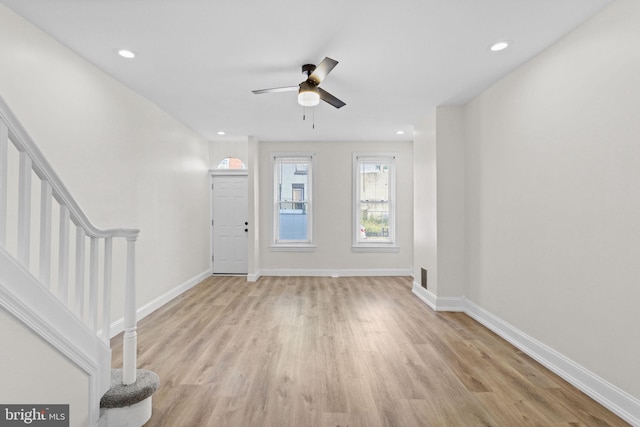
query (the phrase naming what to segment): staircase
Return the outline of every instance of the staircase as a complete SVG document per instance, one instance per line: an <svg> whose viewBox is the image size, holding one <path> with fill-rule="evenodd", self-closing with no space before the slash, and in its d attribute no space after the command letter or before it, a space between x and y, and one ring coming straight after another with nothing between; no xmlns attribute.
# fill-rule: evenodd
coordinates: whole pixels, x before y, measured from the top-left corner
<svg viewBox="0 0 640 427"><path fill-rule="evenodd" d="M0 306L30 328L87 374L89 381L89 426L141 426L151 417L151 397L160 381L155 373L136 369L137 328L135 294L135 245L139 229L99 229L90 222L35 144L0 97ZM109 345L112 334L111 322L112 308L124 308L123 370L111 370L111 350ZM112 295L122 295L121 306L112 305ZM113 284L125 284L123 288Z"/></svg>

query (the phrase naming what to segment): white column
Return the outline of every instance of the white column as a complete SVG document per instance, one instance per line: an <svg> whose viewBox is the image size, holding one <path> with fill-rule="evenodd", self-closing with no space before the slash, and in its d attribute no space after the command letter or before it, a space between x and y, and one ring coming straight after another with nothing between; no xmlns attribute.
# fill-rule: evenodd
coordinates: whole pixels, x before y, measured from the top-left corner
<svg viewBox="0 0 640 427"><path fill-rule="evenodd" d="M137 339L136 301L135 276L135 245L136 237L131 238L127 238L127 264L125 304L124 323L123 352L123 384L127 385L135 383L136 379Z"/></svg>

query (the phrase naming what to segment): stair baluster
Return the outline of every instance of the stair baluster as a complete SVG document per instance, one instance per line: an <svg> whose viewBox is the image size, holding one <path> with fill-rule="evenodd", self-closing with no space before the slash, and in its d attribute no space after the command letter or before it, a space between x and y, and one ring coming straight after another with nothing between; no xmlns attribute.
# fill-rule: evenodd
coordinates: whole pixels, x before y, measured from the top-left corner
<svg viewBox="0 0 640 427"><path fill-rule="evenodd" d="M40 257L39 261L40 265L39 276L41 282L49 289L51 288L51 238L52 190L50 183L46 180L42 180L41 185L40 242Z"/></svg>

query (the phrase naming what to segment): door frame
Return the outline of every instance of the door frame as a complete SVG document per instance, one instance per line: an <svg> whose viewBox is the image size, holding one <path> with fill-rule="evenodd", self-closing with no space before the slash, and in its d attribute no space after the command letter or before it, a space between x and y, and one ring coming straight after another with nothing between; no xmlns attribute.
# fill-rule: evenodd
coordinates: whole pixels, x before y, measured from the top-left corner
<svg viewBox="0 0 640 427"><path fill-rule="evenodd" d="M209 223L210 235L210 242L209 246L210 252L209 260L210 266L210 274L214 275L213 266L213 260L214 252L213 254L214 243L213 220L214 211L213 210L214 197L213 193L214 177L219 176L246 176L248 180L248 169L216 169L209 171L209 195L210 203L209 201L210 219ZM248 246L247 255L248 260L249 248ZM247 199L249 196L247 193Z"/></svg>

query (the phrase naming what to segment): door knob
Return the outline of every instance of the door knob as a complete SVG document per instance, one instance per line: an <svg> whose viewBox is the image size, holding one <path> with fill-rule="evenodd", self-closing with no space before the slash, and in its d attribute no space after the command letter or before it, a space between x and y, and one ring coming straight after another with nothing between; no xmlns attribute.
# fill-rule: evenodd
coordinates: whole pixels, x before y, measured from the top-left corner
<svg viewBox="0 0 640 427"><path fill-rule="evenodd" d="M246 229L243 231L248 232L248 229L244 228Z"/></svg>
<svg viewBox="0 0 640 427"><path fill-rule="evenodd" d="M248 225L248 222L245 222L245 225Z"/></svg>

